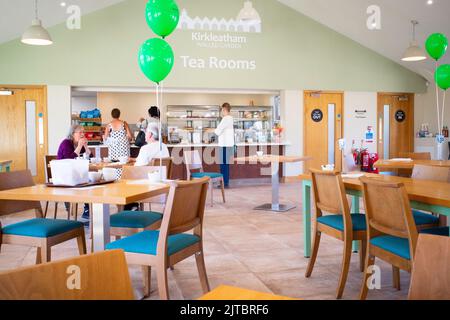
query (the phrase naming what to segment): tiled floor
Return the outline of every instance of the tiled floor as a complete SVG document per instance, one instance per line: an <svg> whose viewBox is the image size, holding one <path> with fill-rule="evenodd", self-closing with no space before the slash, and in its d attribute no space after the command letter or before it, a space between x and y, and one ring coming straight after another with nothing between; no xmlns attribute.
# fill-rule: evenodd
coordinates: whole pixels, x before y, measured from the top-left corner
<svg viewBox="0 0 450 320"><path fill-rule="evenodd" d="M306 299L334 299L335 292L340 271L343 246L341 242L323 235L314 271L311 278L307 279L303 276L309 259L303 258L303 246L301 204L301 187L299 183L282 184L280 191L283 202L295 203L297 207L289 212L280 214L270 212L254 211L253 207L270 201L271 190L270 185L258 186L245 186L228 189L226 193L228 203L221 203L220 190L215 191L216 204L211 208L208 202L205 215L204 244L206 266L211 289L223 284L232 285L255 290ZM171 299L196 299L202 294L194 257L175 265L175 270L168 272ZM369 291L369 299L406 299L410 276L407 272L401 272L402 291L392 288L392 278L391 267L380 261L376 261L381 269L381 289ZM12 269L21 266L34 264L35 258L35 249L20 246L2 245L0 256L0 270ZM357 253L353 254L348 280L343 299L357 299L361 283L362 275L359 271L359 259ZM75 240L56 246L52 251L52 260L69 257L78 254ZM139 266L130 266L131 275L137 298L142 295L143 285ZM31 216L31 212L1 218L3 226ZM156 275L153 271L152 280L152 294L150 299L158 299ZM59 218L65 218L66 214L61 209Z"/></svg>

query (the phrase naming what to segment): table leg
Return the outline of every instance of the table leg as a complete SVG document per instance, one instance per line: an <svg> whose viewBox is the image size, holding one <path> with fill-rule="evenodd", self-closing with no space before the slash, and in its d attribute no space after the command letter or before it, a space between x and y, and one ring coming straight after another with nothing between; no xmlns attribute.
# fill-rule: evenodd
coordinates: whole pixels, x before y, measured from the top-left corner
<svg viewBox="0 0 450 320"><path fill-rule="evenodd" d="M304 257L309 258L311 253L311 186L308 181L302 180L302 193L303 215L303 220L304 250Z"/></svg>
<svg viewBox="0 0 450 320"><path fill-rule="evenodd" d="M110 204L93 204L93 212L91 212L92 216L93 230L93 240L94 252L102 251L105 250L105 246L110 242Z"/></svg>
<svg viewBox="0 0 450 320"><path fill-rule="evenodd" d="M352 198L352 212L350 213L360 213L360 200L359 196L353 195ZM352 246L352 250L354 253L358 252L359 248L359 242L357 241L353 241Z"/></svg>
<svg viewBox="0 0 450 320"><path fill-rule="evenodd" d="M271 167L271 172L272 194L272 203L259 206L253 209L256 210L261 210L268 211L268 210L276 212L286 212L296 207L292 205L288 205L280 204L279 201L279 162L272 162Z"/></svg>

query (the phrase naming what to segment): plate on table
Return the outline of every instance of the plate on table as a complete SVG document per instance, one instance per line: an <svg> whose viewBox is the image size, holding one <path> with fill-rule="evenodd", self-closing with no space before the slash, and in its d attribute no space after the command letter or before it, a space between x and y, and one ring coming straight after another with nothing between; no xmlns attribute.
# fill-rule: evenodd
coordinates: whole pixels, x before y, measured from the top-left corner
<svg viewBox="0 0 450 320"><path fill-rule="evenodd" d="M97 182L91 182L83 184L73 186L63 185L56 185L52 183L46 183L46 186L49 187L68 188L80 188L96 186L108 184L113 183L117 180L111 180L107 181L105 180L101 180Z"/></svg>

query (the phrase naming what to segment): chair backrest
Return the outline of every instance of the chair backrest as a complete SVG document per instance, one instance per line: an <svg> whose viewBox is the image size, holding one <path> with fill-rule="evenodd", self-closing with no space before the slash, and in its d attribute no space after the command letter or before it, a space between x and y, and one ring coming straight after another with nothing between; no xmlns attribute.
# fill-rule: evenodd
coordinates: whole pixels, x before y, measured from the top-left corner
<svg viewBox="0 0 450 320"><path fill-rule="evenodd" d="M324 212L335 214L342 214L344 217L344 228L352 231L352 225L349 206L347 201L345 189L342 178L340 173L336 172L329 172L311 169L314 198L316 209L316 213L317 217L322 216Z"/></svg>
<svg viewBox="0 0 450 320"><path fill-rule="evenodd" d="M184 158L187 172L188 174L188 178L190 178L190 174L191 170L198 170L203 171L202 160L198 151L199 150L195 150L191 151L183 151Z"/></svg>
<svg viewBox="0 0 450 320"><path fill-rule="evenodd" d="M418 239L415 256L413 264L409 296L410 300L450 300L450 237L421 234Z"/></svg>
<svg viewBox="0 0 450 320"><path fill-rule="evenodd" d="M170 189L161 225L157 252L167 252L167 238L169 235L181 233L194 229L194 235L202 236L203 217L204 213L207 192L209 184L209 178L206 177L201 179L196 179L192 181L174 181L170 182Z"/></svg>
<svg viewBox="0 0 450 320"><path fill-rule="evenodd" d="M52 160L56 160L57 159L57 155L45 155L45 168L46 182L49 183L52 176L51 170L50 163Z"/></svg>
<svg viewBox="0 0 450 320"><path fill-rule="evenodd" d="M413 171L411 177L411 178L421 180L429 180L445 182L450 182L450 168L446 167L442 167L422 165L414 165Z"/></svg>
<svg viewBox="0 0 450 320"><path fill-rule="evenodd" d="M158 166L162 165L162 166L166 167L167 179L172 179L173 160L171 157L166 157L168 158L163 158L159 159L159 158L152 159L151 164L151 166ZM162 164L160 163L161 161L162 163Z"/></svg>
<svg viewBox="0 0 450 320"><path fill-rule="evenodd" d="M431 153L427 152L402 152L401 154L400 152L400 157L405 158L409 158L415 160L431 160Z"/></svg>
<svg viewBox="0 0 450 320"><path fill-rule="evenodd" d="M124 166L122 172L121 179L128 180L137 180L148 179L148 174L152 172L158 171L160 170L160 166ZM163 176L164 180L167 176L166 175L166 167L163 166L162 168L163 174Z"/></svg>
<svg viewBox="0 0 450 320"><path fill-rule="evenodd" d="M35 184L32 177L31 173L28 169L23 171L16 171L10 172L0 173L0 191L19 188L34 186ZM3 215L34 209L35 209L42 214L42 208L40 202L36 201L28 201L6 200L0 200L0 216Z"/></svg>
<svg viewBox="0 0 450 320"><path fill-rule="evenodd" d="M384 234L409 239L411 257L413 257L418 235L417 229L415 224L406 189L403 183L394 183L382 181L377 178L360 177L362 183L367 224L367 230L369 239Z"/></svg>
<svg viewBox="0 0 450 320"><path fill-rule="evenodd" d="M0 273L0 300L133 300L134 296L124 252L120 250L111 250L77 257Z"/></svg>

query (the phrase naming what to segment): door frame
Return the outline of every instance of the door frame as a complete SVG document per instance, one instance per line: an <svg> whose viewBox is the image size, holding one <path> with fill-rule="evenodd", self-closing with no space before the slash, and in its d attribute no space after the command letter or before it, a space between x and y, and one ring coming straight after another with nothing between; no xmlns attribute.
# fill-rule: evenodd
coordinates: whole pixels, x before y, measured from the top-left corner
<svg viewBox="0 0 450 320"><path fill-rule="evenodd" d="M42 90L42 96L36 102L36 124L38 124L38 116L41 112L43 116L44 145L39 145L37 140L36 147L37 175L33 178L36 183L45 183L45 157L48 153L48 109L47 102L48 104L47 93L47 85L12 85L10 84L6 85L0 84L0 88L7 90L25 90L29 89L34 90ZM39 127L40 126L36 125L36 140L39 136ZM14 162L12 165L14 166Z"/></svg>
<svg viewBox="0 0 450 320"><path fill-rule="evenodd" d="M340 124L341 122L340 129L337 125L335 129L339 129L341 134L340 133L340 137L341 138L336 139L336 143L339 139L344 137L345 132L344 131L345 125L344 127L345 101L345 95L344 91L322 90L303 90L303 154L307 155L306 154L306 142L307 137L306 134L307 130L306 125L306 116L307 118L306 109L306 96L314 93L319 94L337 94L341 96L341 119ZM337 169L342 172L342 156L340 157L336 156L339 154L339 149L337 149L337 145L335 144L335 155L335 159L339 159L338 160L336 168ZM339 136L335 134L335 138ZM336 123L336 118L335 121ZM306 170L306 165L305 168Z"/></svg>
<svg viewBox="0 0 450 320"><path fill-rule="evenodd" d="M408 96L410 103L411 101L410 110L410 116L407 117L407 121L411 131L409 136L410 152L414 152L415 148L414 122L415 112L414 114L415 108L415 93L399 92L378 92L377 95L377 152L380 159L384 158L383 133L383 131L380 132L380 120L383 116L384 106L381 97L384 96L389 96L393 97L402 96Z"/></svg>

